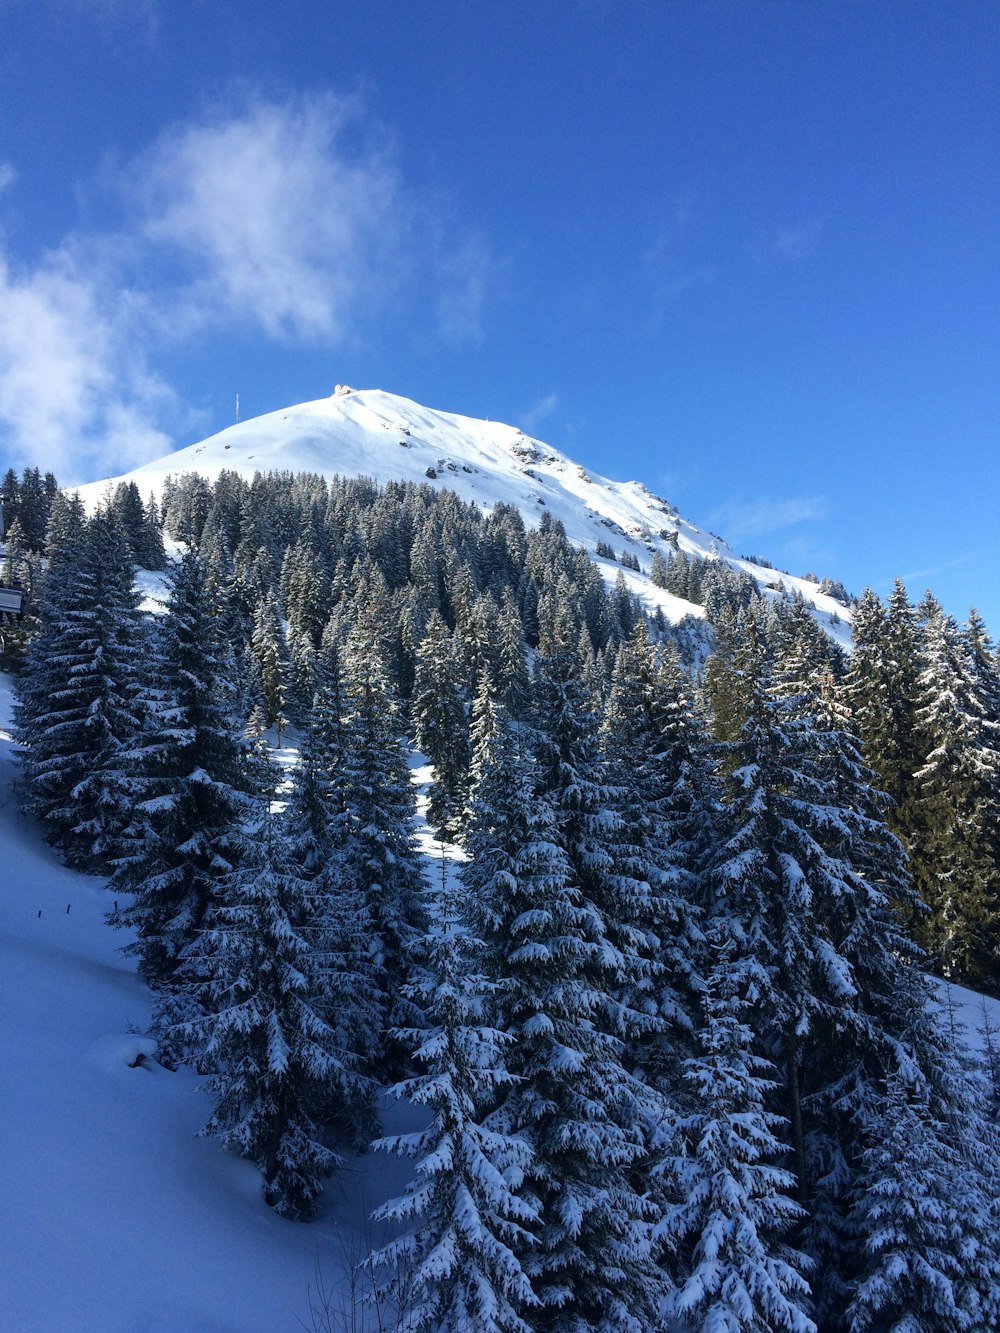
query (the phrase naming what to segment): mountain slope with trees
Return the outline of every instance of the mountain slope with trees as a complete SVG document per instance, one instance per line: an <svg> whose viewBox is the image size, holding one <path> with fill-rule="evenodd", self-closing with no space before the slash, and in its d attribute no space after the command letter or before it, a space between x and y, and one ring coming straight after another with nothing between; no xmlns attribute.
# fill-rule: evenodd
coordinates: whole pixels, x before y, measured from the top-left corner
<svg viewBox="0 0 1000 1333"><path fill-rule="evenodd" d="M699 618L676 621L628 584L626 573L650 583L624 548L613 580L549 507L531 524L513 502L481 504L431 482L221 469L213 480L185 472L144 507L128 480L108 490L94 512L52 493L44 536L7 557L32 594L18 634L16 737L21 747L20 802L67 865L107 878L106 914L152 995L142 1034L127 1045L145 1074L206 1086L202 1134L249 1161L262 1204L291 1219L328 1219L349 1162L379 1134L388 1091L432 1120L386 1143L416 1157L414 1180L369 1203L394 1226L363 1276L413 1329L497 1327L542 1333L711 1327L859 1332L917 1310L941 1332L992 1327L1000 1316L1000 1142L992 1064L965 1055L951 1013L936 1005L928 969L996 994L998 658L979 618L960 628L931 598L860 599L853 657L793 587L764 588L737 560L672 547L654 576L700 602ZM174 548L159 615L139 613L132 562L165 563L159 525ZM409 771L419 744L430 781L419 813ZM270 753L283 736L295 741L281 777ZM901 1135L914 1146L912 1165L898 1159Z"/></svg>

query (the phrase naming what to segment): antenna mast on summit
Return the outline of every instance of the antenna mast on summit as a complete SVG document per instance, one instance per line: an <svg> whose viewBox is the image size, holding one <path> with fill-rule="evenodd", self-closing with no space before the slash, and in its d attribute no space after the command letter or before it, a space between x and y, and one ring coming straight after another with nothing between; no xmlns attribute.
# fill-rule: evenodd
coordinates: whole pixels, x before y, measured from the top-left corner
<svg viewBox="0 0 1000 1333"><path fill-rule="evenodd" d="M240 416L239 396L238 391L236 395L235 406L235 418L236 424L239 424Z"/></svg>

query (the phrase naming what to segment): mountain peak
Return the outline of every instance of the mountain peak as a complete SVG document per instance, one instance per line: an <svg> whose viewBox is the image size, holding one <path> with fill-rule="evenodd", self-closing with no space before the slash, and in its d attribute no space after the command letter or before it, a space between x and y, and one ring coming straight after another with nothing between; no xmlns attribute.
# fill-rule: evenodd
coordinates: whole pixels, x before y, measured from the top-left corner
<svg viewBox="0 0 1000 1333"><path fill-rule="evenodd" d="M671 621L703 610L654 586L648 578L652 557L658 550L666 560L673 552L724 561L754 577L765 589L796 591L816 606L819 622L847 643L849 615L842 603L820 592L817 584L767 567L735 553L721 538L698 528L640 481L616 482L591 471L550 445L512 425L441 411L380 389L357 389L338 384L331 395L243 421L110 481L134 481L144 496L161 493L165 478L195 471L211 483L226 469L251 478L256 472L280 471L369 477L379 484L404 480L450 490L485 509L503 502L519 510L528 526L537 527L546 512L562 523L569 537L597 560L609 582L621 572L651 611L659 606ZM109 483L98 482L79 488L86 503L96 506ZM611 548L615 558L598 554Z"/></svg>

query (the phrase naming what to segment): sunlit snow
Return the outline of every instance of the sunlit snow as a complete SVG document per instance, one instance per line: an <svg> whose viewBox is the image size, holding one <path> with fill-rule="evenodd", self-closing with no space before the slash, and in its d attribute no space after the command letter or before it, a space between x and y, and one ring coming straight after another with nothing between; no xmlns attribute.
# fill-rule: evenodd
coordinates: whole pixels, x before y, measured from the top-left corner
<svg viewBox="0 0 1000 1333"><path fill-rule="evenodd" d="M502 502L518 508L528 526L537 527L546 512L562 522L571 540L595 556L598 542L607 543L618 557L624 550L639 561L640 573L623 567L615 560L598 558L604 578L613 583L620 572L650 612L659 606L669 621L703 615L703 609L652 585L648 576L654 550L667 559L673 550L723 561L754 576L770 592L784 588L815 604L822 627L846 645L849 641L850 610L810 581L751 562L733 551L721 537L697 528L640 482L614 482L580 466L560 451L510 425L435 410L383 391L371 389L343 392L246 421L123 475L79 488L91 508L120 480L135 480L143 497L161 492L165 478L193 471L213 482L224 469L252 479L256 471L312 472L323 475L368 476L380 484L401 480L447 489L487 510Z"/></svg>

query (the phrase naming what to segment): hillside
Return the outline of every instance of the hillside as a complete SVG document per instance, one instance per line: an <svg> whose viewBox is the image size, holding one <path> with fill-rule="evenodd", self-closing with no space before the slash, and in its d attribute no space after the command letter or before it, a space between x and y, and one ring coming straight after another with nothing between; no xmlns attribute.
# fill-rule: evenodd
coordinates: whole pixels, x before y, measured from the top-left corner
<svg viewBox="0 0 1000 1333"><path fill-rule="evenodd" d="M311 1227L284 1221L262 1204L257 1168L196 1135L212 1109L195 1076L136 1059L155 1050L155 1042L133 1033L148 1024L151 996L118 950L124 939L103 922L111 900L103 880L67 870L44 843L36 824L19 812L10 718L12 697L9 678L0 674L0 839L5 867L0 886L0 1062L4 1071L4 1174L9 1194L0 1231L5 1256L0 1329L23 1333L291 1333L307 1322L318 1255L326 1284L337 1288L347 1254L363 1255L367 1214L376 1202L403 1187L408 1166L379 1154L351 1158L329 1183L319 1220ZM403 1128L411 1111L390 1102L382 1112L389 1132Z"/></svg>
<svg viewBox="0 0 1000 1333"><path fill-rule="evenodd" d="M136 1059L156 1044L134 1032L148 1023L150 995L117 950L123 939L103 922L110 898L102 880L68 871L42 840L38 827L19 812L10 718L10 679L0 675L0 838L5 863L0 898L0 965L4 997L0 1012L0 1058L4 1072L4 1170L9 1202L0 1231L5 1258L1 1328L26 1333L281 1333L314 1328L309 1308L316 1295L316 1264L337 1305L350 1299L344 1269L367 1250L366 1220L371 1207L403 1188L409 1164L374 1153L350 1158L328 1183L317 1221L309 1226L282 1220L262 1203L258 1169L197 1135L211 1107L195 1076ZM957 1018L975 1046L986 1003L993 1028L1000 1027L1000 1005L953 987ZM395 1133L413 1122L413 1109L389 1102L383 1108L385 1129ZM357 1331L380 1327L373 1312L360 1323L332 1324ZM439 857L439 847L424 833L424 854Z"/></svg>
<svg viewBox="0 0 1000 1333"><path fill-rule="evenodd" d="M165 478L196 471L211 482L225 469L250 478L258 471L312 472L327 476L369 476L379 483L401 480L447 488L487 510L501 501L518 509L530 527L537 527L545 511L561 521L572 543L581 545L596 558L609 582L621 571L629 587L651 611L659 606L671 622L703 610L652 585L647 574L655 550L667 558L672 551L722 560L754 577L763 588L786 589L814 603L821 625L846 644L850 612L840 601L821 593L816 583L750 561L731 549L721 537L699 529L639 481L615 482L589 471L558 450L512 426L434 410L380 390L338 390L332 396L248 420L116 478L79 488L89 507L97 504L109 485L133 480L144 497L161 492ZM607 543L618 557L625 550L639 562L639 573L596 555L598 543Z"/></svg>

